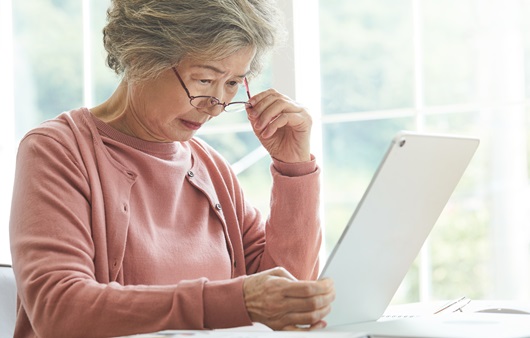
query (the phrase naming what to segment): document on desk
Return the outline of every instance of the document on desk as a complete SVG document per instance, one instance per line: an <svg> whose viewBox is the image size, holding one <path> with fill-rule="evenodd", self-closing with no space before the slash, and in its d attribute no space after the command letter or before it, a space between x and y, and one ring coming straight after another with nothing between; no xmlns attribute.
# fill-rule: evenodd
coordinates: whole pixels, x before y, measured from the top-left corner
<svg viewBox="0 0 530 338"><path fill-rule="evenodd" d="M137 335L128 337L143 338L185 338L234 338L369 338L369 336L365 334L358 334L350 332L319 332L277 331L270 331L266 332L260 331L250 331L246 332L242 331L231 330L215 331L163 331L158 333Z"/></svg>

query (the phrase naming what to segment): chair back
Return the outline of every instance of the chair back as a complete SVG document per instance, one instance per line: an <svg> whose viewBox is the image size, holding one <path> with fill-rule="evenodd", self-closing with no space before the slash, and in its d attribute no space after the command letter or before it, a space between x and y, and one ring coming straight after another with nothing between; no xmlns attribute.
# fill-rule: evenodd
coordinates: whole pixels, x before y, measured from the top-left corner
<svg viewBox="0 0 530 338"><path fill-rule="evenodd" d="M8 265L0 265L0 338L12 338L14 334L14 330L16 318L16 299L17 295L15 279L12 267Z"/></svg>

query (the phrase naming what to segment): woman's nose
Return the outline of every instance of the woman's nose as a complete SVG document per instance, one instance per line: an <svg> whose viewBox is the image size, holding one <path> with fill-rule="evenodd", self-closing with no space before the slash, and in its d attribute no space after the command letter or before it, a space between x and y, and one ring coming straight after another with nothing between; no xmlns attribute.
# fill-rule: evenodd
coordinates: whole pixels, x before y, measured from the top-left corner
<svg viewBox="0 0 530 338"><path fill-rule="evenodd" d="M203 112L214 117L218 116L219 115L223 112L224 112L224 106L221 102L220 104L207 108L202 109Z"/></svg>
<svg viewBox="0 0 530 338"><path fill-rule="evenodd" d="M224 110L225 104L228 104L228 102L224 100L229 100L230 98L228 94L222 89L224 88L215 87L215 89L210 94L218 100L219 104L218 104L207 109L209 115L216 116L220 115Z"/></svg>

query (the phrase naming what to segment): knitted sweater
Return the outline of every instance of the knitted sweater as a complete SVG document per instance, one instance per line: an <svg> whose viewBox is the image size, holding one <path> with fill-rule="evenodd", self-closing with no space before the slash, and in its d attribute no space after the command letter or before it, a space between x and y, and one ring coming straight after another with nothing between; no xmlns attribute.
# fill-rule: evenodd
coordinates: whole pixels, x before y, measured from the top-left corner
<svg viewBox="0 0 530 338"><path fill-rule="evenodd" d="M82 337L116 336L170 329L200 329L250 325L250 319L245 307L242 288L243 276L282 265L299 279L315 278L318 271L318 255L321 239L318 214L319 170L314 162L291 164L273 160L271 170L273 180L270 215L266 220L246 200L237 178L225 160L207 144L195 138L187 142L161 143L144 141L121 133L94 117L86 108L64 113L29 132L21 141L18 153L10 225L11 250L18 291L18 309L15 337Z"/></svg>

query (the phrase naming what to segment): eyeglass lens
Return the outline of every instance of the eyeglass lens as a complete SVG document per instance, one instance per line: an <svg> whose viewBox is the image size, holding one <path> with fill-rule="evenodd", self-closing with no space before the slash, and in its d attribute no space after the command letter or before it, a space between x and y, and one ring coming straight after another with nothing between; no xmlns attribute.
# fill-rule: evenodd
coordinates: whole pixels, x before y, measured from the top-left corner
<svg viewBox="0 0 530 338"><path fill-rule="evenodd" d="M210 96L200 96L196 97L192 97L190 101L193 106L197 108L209 108L220 104L220 102L217 98Z"/></svg>
<svg viewBox="0 0 530 338"><path fill-rule="evenodd" d="M251 107L253 106L249 102L243 101L234 101L227 104L221 102L218 98L211 96L191 96L187 88L175 67L172 67L172 69L177 78L184 89L190 100L190 104L195 107L200 109L203 108L211 108L220 105L222 106L224 111L229 112L239 112ZM244 86L241 87L248 98L250 100L250 94L246 77L244 80Z"/></svg>

